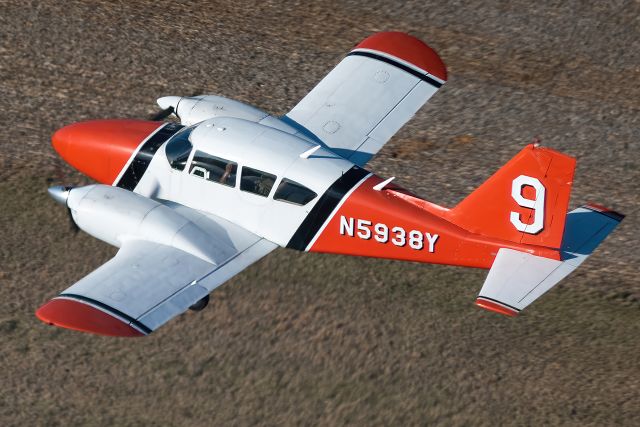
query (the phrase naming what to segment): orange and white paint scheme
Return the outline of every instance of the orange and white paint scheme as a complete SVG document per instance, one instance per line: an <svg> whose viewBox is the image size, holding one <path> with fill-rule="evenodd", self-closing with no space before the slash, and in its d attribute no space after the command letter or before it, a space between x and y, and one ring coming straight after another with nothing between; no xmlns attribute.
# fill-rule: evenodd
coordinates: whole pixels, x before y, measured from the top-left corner
<svg viewBox="0 0 640 427"><path fill-rule="evenodd" d="M490 268L498 250L505 247L548 258L561 259L560 250L574 169L576 160L552 150L529 145L479 188L453 209L446 209L411 195L399 188L374 189L383 179L372 175L346 199L309 249L310 251L329 252L471 267Z"/></svg>
<svg viewBox="0 0 640 427"><path fill-rule="evenodd" d="M355 46L336 67L284 116L276 117L252 106L216 95L162 97L157 102L163 110L154 120L96 120L68 125L53 134L53 148L72 166L98 182L84 187L50 187L51 196L69 209L74 226L120 249L116 256L39 308L36 314L43 322L79 331L115 336L145 336L187 309L200 310L208 304L209 293L254 262L279 247L311 252L320 252L489 269L488 276L475 302L479 307L513 317L579 266L624 217L600 205L589 204L567 212L576 163L574 158L537 144L528 145L454 208L446 208L423 199L366 169L366 164L421 107L447 82L447 69L437 53L418 38L399 32L376 33ZM178 121L158 121L172 114Z"/></svg>

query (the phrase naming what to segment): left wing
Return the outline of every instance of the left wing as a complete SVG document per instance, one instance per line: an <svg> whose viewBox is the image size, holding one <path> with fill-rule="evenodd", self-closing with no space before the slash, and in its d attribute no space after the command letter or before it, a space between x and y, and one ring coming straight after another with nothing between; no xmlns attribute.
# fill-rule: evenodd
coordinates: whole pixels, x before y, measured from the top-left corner
<svg viewBox="0 0 640 427"><path fill-rule="evenodd" d="M382 147L437 91L447 79L446 68L436 52L417 38L401 32L383 32L372 35L359 44L315 87L282 119L332 149L337 154L361 166L368 162Z"/></svg>
<svg viewBox="0 0 640 427"><path fill-rule="evenodd" d="M116 256L39 308L36 314L43 322L71 329L111 336L142 336L150 333L207 295L214 289L276 248L276 244L260 238L245 230L219 218L202 214L180 205L172 209L187 218L205 234L202 238L215 239L217 250L206 260L172 246L138 238L125 240Z"/></svg>

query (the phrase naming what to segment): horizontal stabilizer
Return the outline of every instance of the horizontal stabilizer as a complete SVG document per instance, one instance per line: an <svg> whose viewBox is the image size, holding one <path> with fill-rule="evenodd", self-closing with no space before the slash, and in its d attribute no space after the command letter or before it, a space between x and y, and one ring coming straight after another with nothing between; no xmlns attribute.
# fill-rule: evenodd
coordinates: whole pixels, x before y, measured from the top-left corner
<svg viewBox="0 0 640 427"><path fill-rule="evenodd" d="M625 216L596 205L586 205L567 214L565 229L561 251L562 261L555 260L505 248L499 250L485 282L476 301L476 305L486 309L514 317L522 310L568 275L581 264L619 223Z"/></svg>

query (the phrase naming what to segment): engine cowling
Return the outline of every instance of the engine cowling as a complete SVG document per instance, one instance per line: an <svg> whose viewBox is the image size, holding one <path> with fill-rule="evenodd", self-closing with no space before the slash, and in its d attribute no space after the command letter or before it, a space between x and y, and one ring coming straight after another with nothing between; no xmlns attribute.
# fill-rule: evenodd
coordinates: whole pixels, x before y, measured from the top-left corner
<svg viewBox="0 0 640 427"><path fill-rule="evenodd" d="M164 204L120 188L98 184L69 189L65 203L71 211L73 219L79 228L91 235L114 246L120 247L126 239L139 239L173 247L188 253L210 263L216 264L215 259L220 250L213 239L209 239L207 233L190 220Z"/></svg>
<svg viewBox="0 0 640 427"><path fill-rule="evenodd" d="M219 96L211 95L204 95L200 96L188 97L169 96L160 98L156 101L160 107L164 109L172 107L174 112L180 119L181 123L188 126L209 119L217 117L233 117L258 122L268 116L269 114L257 108L241 102Z"/></svg>

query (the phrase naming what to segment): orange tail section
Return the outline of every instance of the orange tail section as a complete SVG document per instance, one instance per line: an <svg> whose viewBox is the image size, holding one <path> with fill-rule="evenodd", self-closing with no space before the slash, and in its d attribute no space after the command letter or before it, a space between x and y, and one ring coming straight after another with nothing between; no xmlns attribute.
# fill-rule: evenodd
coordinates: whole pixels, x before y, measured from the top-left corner
<svg viewBox="0 0 640 427"><path fill-rule="evenodd" d="M550 149L529 145L453 209L444 214L447 219L457 225L473 233L523 244L543 246L557 248L561 246L576 161L571 157Z"/></svg>
<svg viewBox="0 0 640 427"><path fill-rule="evenodd" d="M451 211L411 195L396 187L384 184L382 179L374 175L365 178L345 195L313 239L298 248L316 252L324 252L486 268L490 268L499 250L506 248L559 261L565 221L575 165L575 159L550 149L529 145Z"/></svg>
<svg viewBox="0 0 640 427"><path fill-rule="evenodd" d="M343 186L341 180L328 194L339 195L331 206L319 209L320 202L313 209L312 221L322 220L322 226L298 248L312 251L484 268L491 269L475 303L486 309L511 316L516 315L578 267L622 220L622 215L597 205L587 205L568 213L567 209L576 162L573 158L550 149L530 144L453 209L448 209L419 198L371 174L358 173L350 182L358 184Z"/></svg>

